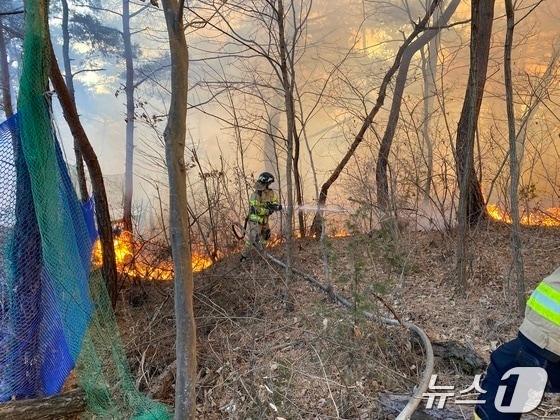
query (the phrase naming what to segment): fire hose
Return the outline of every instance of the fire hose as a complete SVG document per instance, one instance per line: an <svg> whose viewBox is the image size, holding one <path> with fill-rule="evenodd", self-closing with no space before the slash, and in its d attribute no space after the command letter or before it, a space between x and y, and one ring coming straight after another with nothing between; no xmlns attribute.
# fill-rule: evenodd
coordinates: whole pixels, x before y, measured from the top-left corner
<svg viewBox="0 0 560 420"><path fill-rule="evenodd" d="M416 387L412 397L396 418L396 420L409 420L422 400L422 396L428 389L434 366L434 358L432 346L429 339L422 329L412 323L404 322L388 318L377 316L364 310L364 315L370 319L375 319L387 324L396 326L400 325L405 327L417 334L420 338L426 353L426 364L420 384ZM292 268L293 272L303 277L326 293L330 292L328 288L314 278L299 270ZM331 292L336 301L348 308L353 306L349 301L337 294ZM264 251L265 256L270 260L284 268L287 266L284 263Z"/></svg>
<svg viewBox="0 0 560 420"><path fill-rule="evenodd" d="M246 234L246 230L248 221L248 217L246 217L245 220L244 225L242 225L238 222L233 222L232 225L232 230L234 235L238 240L242 240L245 236Z"/></svg>
<svg viewBox="0 0 560 420"><path fill-rule="evenodd" d="M414 324L380 316L364 311L364 315L369 319L377 320L390 325L399 326L404 326L418 335L424 348L426 355L426 365L420 382L414 389L414 393L409 401L396 418L396 420L409 420L417 408L422 400L422 396L428 389L434 366L434 358L432 345L429 339L423 330ZM330 290L325 286L314 278L299 270L292 268L291 271L301 276L326 293L334 297L339 303L348 308L353 306L348 300ZM232 228L236 237L240 240L245 236L249 237L246 230L247 218L244 226L237 222L232 223ZM286 264L261 249L262 252L266 258L286 269ZM240 238L238 235L241 232L243 233Z"/></svg>

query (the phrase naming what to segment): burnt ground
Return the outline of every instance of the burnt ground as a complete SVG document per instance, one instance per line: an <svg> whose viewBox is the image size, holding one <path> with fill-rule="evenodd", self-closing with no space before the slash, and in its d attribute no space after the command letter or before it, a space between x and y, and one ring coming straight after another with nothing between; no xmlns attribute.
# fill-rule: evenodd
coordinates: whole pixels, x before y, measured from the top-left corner
<svg viewBox="0 0 560 420"><path fill-rule="evenodd" d="M454 273L456 241L453 232L404 232L396 243L377 231L370 235L329 238L323 251L315 239L295 240L292 265L299 273L292 276L287 300L284 267L255 253L249 260L241 264L236 254L195 275L195 308L198 344L198 412L201 419L389 419L396 417L421 379L425 365L424 351L418 336L406 328L379 321L379 316L415 324L427 334L434 348L437 385L453 387L454 397L450 397L444 408L426 409L426 398L412 418L471 419L474 405L459 402L476 398L476 393L467 392L477 374L483 373L492 349L515 336L522 318L516 305L515 284L508 284L511 263L510 232L508 225L490 222L472 233L469 250L469 279L467 285L457 286ZM172 282L140 281L123 288L117 312L121 333L138 387L143 392L170 405L174 404L174 318ZM537 283L560 264L560 228L524 227L522 233L526 292L530 293ZM560 418L560 398L548 394L538 409L522 418ZM336 302L312 281L325 284L324 252L329 256L329 280L336 295L348 300L349 306ZM284 245L266 249L276 259L284 262Z"/></svg>

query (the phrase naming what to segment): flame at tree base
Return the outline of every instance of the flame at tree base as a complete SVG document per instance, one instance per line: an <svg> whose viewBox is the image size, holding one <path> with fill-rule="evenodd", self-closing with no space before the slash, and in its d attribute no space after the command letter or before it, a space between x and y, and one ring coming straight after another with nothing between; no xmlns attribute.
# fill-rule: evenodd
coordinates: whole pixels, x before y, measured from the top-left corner
<svg viewBox="0 0 560 420"><path fill-rule="evenodd" d="M191 258L192 264L192 268L193 272L199 272L211 266L213 263L212 259L211 259L200 254L196 252L192 254Z"/></svg>
<svg viewBox="0 0 560 420"><path fill-rule="evenodd" d="M172 280L174 276L174 272L170 248L159 244L146 241L141 244L134 240L132 233L127 231L123 231L114 237L114 245L117 270L120 274L135 278L142 278L152 280ZM214 262L210 259L196 252L192 254L191 262L193 272L199 272L209 267ZM98 267L102 265L102 252L100 240L99 239L94 243L92 263Z"/></svg>

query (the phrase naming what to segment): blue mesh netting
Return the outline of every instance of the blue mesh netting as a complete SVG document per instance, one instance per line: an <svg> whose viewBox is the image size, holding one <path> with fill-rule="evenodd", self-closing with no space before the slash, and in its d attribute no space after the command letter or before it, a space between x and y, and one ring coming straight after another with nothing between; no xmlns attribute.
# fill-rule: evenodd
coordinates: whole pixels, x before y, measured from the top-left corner
<svg viewBox="0 0 560 420"><path fill-rule="evenodd" d="M85 390L88 409L83 418L169 419L169 407L146 398L136 390L119 334L115 317L100 271L90 267L92 244L96 234L93 222L92 202L81 205L70 180L59 144L54 134L49 99L47 93L50 52L44 2L26 2L26 17L23 64L18 100L18 115L0 125L0 403L8 400L52 395L60 391L72 369L77 371L77 384Z"/></svg>
<svg viewBox="0 0 560 420"><path fill-rule="evenodd" d="M0 125L0 398L0 402L18 399L52 395L60 392L72 369L77 369L77 384L85 390L89 410L85 417L105 418L170 419L169 407L144 397L136 390L118 332L117 324L103 280L98 269L91 270L92 245L97 235L94 222L93 200L80 204L67 171L60 147L54 136L46 136L47 146L39 144L29 149L32 153L26 154L20 134L23 121L16 115ZM27 163L32 160L39 168ZM37 153L38 148L49 149ZM46 166L51 173L43 172Z"/></svg>
<svg viewBox="0 0 560 420"><path fill-rule="evenodd" d="M26 156L21 143L18 117L15 116L0 125L0 181L3 189L0 198L0 241L1 249L0 300L0 401L53 394L59 392L78 356L91 311L88 284L92 243L82 210L69 177L57 141L50 141L51 158L43 154L41 167L48 158L53 162L54 170L50 167L50 180L32 181L27 161L37 156ZM55 215L47 224L45 212Z"/></svg>

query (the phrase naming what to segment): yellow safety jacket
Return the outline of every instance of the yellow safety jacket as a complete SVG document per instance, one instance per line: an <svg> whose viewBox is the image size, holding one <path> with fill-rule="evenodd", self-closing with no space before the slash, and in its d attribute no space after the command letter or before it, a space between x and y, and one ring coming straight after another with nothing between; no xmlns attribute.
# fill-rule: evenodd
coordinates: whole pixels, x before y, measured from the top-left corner
<svg viewBox="0 0 560 420"><path fill-rule="evenodd" d="M537 345L554 353L560 356L560 266L550 275L541 281L528 300L525 313L525 317L519 329L519 331Z"/></svg>
<svg viewBox="0 0 560 420"><path fill-rule="evenodd" d="M278 205L278 199L276 195L273 190L267 188L263 190L257 190L252 193L250 197L249 204L249 220L257 222L260 224L266 224L268 221L268 216L272 213L268 207L270 204L274 205Z"/></svg>

